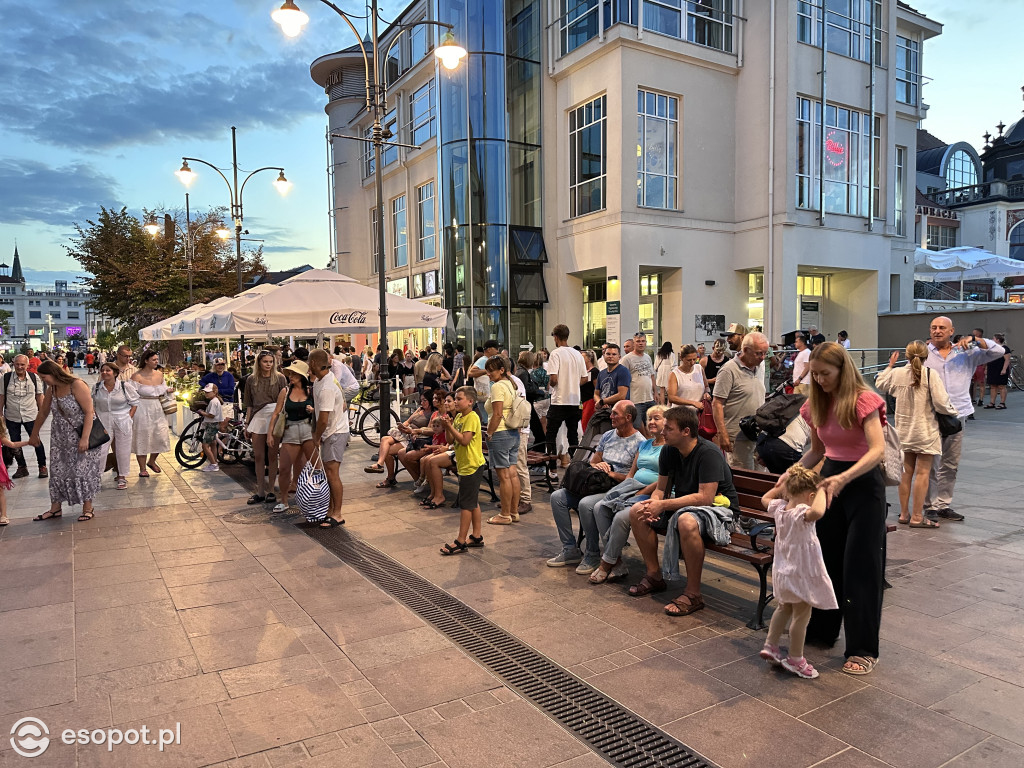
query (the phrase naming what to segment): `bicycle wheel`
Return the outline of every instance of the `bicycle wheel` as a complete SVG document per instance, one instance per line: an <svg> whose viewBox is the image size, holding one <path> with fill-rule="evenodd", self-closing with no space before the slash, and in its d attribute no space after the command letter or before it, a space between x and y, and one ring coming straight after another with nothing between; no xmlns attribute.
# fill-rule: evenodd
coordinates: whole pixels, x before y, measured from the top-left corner
<svg viewBox="0 0 1024 768"><path fill-rule="evenodd" d="M219 439L223 443L223 447L221 451L220 462L231 465L239 462L242 452L240 444L236 433L233 431L225 435L226 434L222 434Z"/></svg>
<svg viewBox="0 0 1024 768"><path fill-rule="evenodd" d="M366 409L360 418L359 423L358 432L366 443L372 447L376 448L380 446L381 436L380 428L381 408L377 405ZM391 419L392 426L401 422L394 409L390 409Z"/></svg>
<svg viewBox="0 0 1024 768"><path fill-rule="evenodd" d="M1019 364L1012 367L1009 372L1008 383L1011 389L1024 390L1024 368Z"/></svg>
<svg viewBox="0 0 1024 768"><path fill-rule="evenodd" d="M203 429L202 424L202 417L198 417L188 424L181 434L175 447L175 458L181 466L187 469L197 469L207 460L202 448L201 438Z"/></svg>

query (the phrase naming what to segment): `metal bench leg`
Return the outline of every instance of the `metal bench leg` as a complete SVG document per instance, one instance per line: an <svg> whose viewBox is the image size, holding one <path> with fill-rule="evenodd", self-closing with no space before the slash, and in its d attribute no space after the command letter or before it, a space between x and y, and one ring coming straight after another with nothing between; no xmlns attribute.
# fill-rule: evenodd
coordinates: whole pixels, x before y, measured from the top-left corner
<svg viewBox="0 0 1024 768"><path fill-rule="evenodd" d="M491 467L489 461L486 466L487 466L487 478L491 500L492 503L498 503L499 498L495 492Z"/></svg>
<svg viewBox="0 0 1024 768"><path fill-rule="evenodd" d="M770 564L759 565L753 564L753 566L759 575L760 587L759 597L756 612L754 617L746 626L752 629L759 630L766 629L767 626L763 619L764 611L767 604L773 599L773 595L769 595L767 591L767 576L771 566Z"/></svg>

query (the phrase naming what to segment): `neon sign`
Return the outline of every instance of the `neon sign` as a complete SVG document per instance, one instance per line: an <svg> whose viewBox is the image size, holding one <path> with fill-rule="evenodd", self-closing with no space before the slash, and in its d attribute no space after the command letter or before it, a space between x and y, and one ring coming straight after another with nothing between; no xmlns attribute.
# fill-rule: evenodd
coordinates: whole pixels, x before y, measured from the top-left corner
<svg viewBox="0 0 1024 768"><path fill-rule="evenodd" d="M65 328L66 337L69 337L82 334L82 328L75 326L69 326Z"/></svg>
<svg viewBox="0 0 1024 768"><path fill-rule="evenodd" d="M826 136L825 148L826 150L826 161L833 167L841 167L846 162L846 150L845 137L835 131L830 131Z"/></svg>

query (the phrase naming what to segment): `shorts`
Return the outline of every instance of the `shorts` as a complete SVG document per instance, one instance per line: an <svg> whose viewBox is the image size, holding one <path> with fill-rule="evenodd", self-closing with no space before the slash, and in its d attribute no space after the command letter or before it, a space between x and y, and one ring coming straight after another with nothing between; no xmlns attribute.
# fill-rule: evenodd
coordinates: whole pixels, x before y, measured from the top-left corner
<svg viewBox="0 0 1024 768"><path fill-rule="evenodd" d="M518 457L518 451L521 434L516 430L507 429L498 431L487 441L491 467L495 469L505 469L516 465Z"/></svg>
<svg viewBox="0 0 1024 768"><path fill-rule="evenodd" d="M267 435L270 431L270 420L276 407L274 404L268 404L255 413L249 423L248 427L248 431L253 434Z"/></svg>
<svg viewBox="0 0 1024 768"><path fill-rule="evenodd" d="M667 511L662 513L658 520L651 523L651 528L658 533L663 535L667 532L668 522L677 510ZM713 540L708 529L706 518L702 515L692 515L698 522L700 533L702 540L709 542ZM692 514L688 511L683 514Z"/></svg>
<svg viewBox="0 0 1024 768"><path fill-rule="evenodd" d="M321 443L320 453L323 462L335 462L342 463L346 449L349 443L350 434L346 432L344 433L336 433L323 439Z"/></svg>
<svg viewBox="0 0 1024 768"><path fill-rule="evenodd" d="M285 431L281 440L281 444L287 444L300 445L312 439L312 426L309 420L303 420L299 421L287 421Z"/></svg>
<svg viewBox="0 0 1024 768"><path fill-rule="evenodd" d="M641 403L634 403L637 412L634 421L634 428L639 430L645 428L646 428L646 418L648 409L655 405L654 400Z"/></svg>
<svg viewBox="0 0 1024 768"><path fill-rule="evenodd" d="M479 492L482 480L483 472L483 467L479 467L472 474L466 475L459 474L459 488L456 501L456 505L459 509L472 511L479 506Z"/></svg>
<svg viewBox="0 0 1024 768"><path fill-rule="evenodd" d="M215 422L213 423L204 423L203 431L201 443L211 445L215 443L219 432L219 423Z"/></svg>

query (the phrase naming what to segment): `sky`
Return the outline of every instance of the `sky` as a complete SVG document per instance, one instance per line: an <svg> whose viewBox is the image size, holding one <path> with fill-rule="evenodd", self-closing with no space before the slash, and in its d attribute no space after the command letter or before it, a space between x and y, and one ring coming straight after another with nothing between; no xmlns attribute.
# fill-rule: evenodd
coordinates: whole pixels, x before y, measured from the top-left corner
<svg viewBox="0 0 1024 768"><path fill-rule="evenodd" d="M263 171L244 189L245 227L253 238L263 238L265 260L272 270L308 264L323 268L329 257L325 95L309 76L309 64L317 57L356 42L345 23L317 0L299 0L311 23L299 38L286 39L270 18L274 0L217 0L201 3L172 0L35 0L1 3L0 12L0 168L0 260L10 264L16 240L28 281L39 284L75 277L77 265L65 252L77 224L96 217L101 206L118 209L122 206L139 216L144 208L183 208L185 189L174 175L184 155L201 158L225 169L231 164L230 127L238 127L238 165L247 172L266 165L283 166L293 187L284 199L271 188L276 174ZM913 7L944 25L943 34L924 44L924 100L931 108L923 127L946 142L967 141L981 150L986 129L995 136L997 123L1011 124L1022 117L1024 76L1019 30L1024 27L1024 0L910 0ZM229 204L229 189L211 169L192 164L199 176L189 192L193 212ZM407 4L400 0L381 0L381 14L389 20ZM339 0L340 7L354 15L364 14L362 1Z"/></svg>

